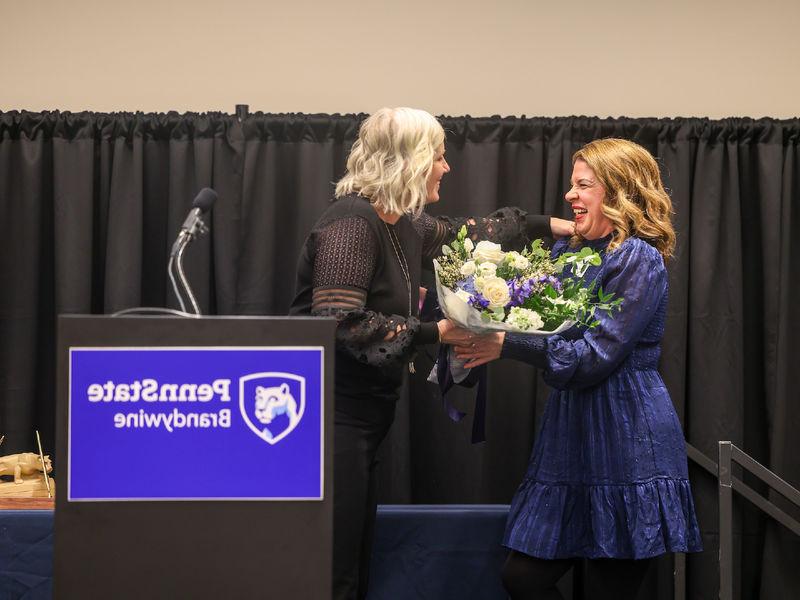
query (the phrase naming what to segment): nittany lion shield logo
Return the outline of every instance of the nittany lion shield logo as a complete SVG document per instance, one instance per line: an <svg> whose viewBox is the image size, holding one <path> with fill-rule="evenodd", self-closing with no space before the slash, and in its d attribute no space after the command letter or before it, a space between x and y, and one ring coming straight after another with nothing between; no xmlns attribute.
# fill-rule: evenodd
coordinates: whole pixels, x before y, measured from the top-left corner
<svg viewBox="0 0 800 600"><path fill-rule="evenodd" d="M290 434L301 421L305 408L305 395L306 383L305 378L294 374L275 372L249 374L239 379L239 402L240 410L245 422L252 431L262 439L270 444L275 444Z"/></svg>

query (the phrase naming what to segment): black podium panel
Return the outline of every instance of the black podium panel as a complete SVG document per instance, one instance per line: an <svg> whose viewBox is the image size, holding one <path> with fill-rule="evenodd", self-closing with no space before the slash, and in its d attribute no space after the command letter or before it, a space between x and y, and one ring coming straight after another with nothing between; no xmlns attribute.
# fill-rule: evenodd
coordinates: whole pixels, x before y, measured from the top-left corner
<svg viewBox="0 0 800 600"><path fill-rule="evenodd" d="M330 599L332 535L333 345L335 322L329 319L261 317L208 317L204 318L61 316L58 323L57 467L59 484L55 515L54 595L58 599L299 598ZM161 497L141 500L134 485L109 450L99 429L96 437L73 420L82 418L77 410L70 414L73 359L82 349L99 350L101 359L111 349L197 352L210 348L260 351L313 348L321 355L321 406L318 411L322 437L318 451L322 478L316 491L304 499L224 499L226 472L224 456L231 451L222 443L209 449L221 462L198 461L178 444L167 454L154 460L151 448L141 445L143 458L156 480L170 481L164 471L193 484L206 477L223 493L211 493L212 499ZM81 465L106 462L123 497L78 484ZM90 385L82 400L88 411L109 409L117 401L132 411L126 395ZM258 422L252 433L253 445L288 448L286 441L267 433L259 440ZM230 427L245 430L245 408L239 410L231 398ZM258 450L244 469L257 477L261 473ZM192 390L202 402L212 395L211 387ZM288 414L285 407L275 411L281 419L299 412L294 405ZM246 489L246 478L238 475L230 481ZM230 470L243 473L240 457ZM229 390L220 388L213 392L236 393L234 381ZM142 419L147 411L142 387ZM80 439L69 439L73 432L81 430ZM109 364L109 373L119 367Z"/></svg>

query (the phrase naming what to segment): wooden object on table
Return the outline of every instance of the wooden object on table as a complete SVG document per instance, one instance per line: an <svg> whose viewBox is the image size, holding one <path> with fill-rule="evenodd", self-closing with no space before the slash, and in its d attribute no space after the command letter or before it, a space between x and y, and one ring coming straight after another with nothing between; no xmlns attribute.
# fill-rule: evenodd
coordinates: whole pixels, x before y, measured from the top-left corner
<svg viewBox="0 0 800 600"><path fill-rule="evenodd" d="M19 497L0 497L0 510L54 510L54 504L55 498L39 497L17 498Z"/></svg>
<svg viewBox="0 0 800 600"><path fill-rule="evenodd" d="M0 498L17 498L54 497L55 493L55 480L51 478L49 491L43 475L22 478L20 482L12 481L0 483Z"/></svg>
<svg viewBox="0 0 800 600"><path fill-rule="evenodd" d="M35 475L43 473L42 463L38 454L28 452L24 453L14 454L0 457L0 476L9 475L13 475L15 483L21 483L24 476ZM49 455L45 455L44 461L48 473L52 471L52 464Z"/></svg>
<svg viewBox="0 0 800 600"><path fill-rule="evenodd" d="M0 457L0 499L19 498L54 498L55 481L46 477L45 471L52 471L52 465L49 456L42 456L32 453L21 453ZM4 475L9 480L3 480Z"/></svg>

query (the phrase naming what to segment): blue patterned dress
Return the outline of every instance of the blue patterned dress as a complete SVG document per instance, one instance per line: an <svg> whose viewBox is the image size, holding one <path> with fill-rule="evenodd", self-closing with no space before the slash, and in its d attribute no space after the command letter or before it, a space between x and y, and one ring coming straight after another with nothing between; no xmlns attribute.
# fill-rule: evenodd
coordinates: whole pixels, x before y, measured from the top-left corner
<svg viewBox="0 0 800 600"><path fill-rule="evenodd" d="M688 477L685 443L680 424L666 388L657 370L667 302L667 273L658 250L639 238L628 238L614 252L604 253L611 237L583 243L601 251L604 263L587 271L588 280L595 279L604 290L625 298L621 309L610 318L602 313L599 327L589 329L574 327L560 335L541 337L507 334L501 357L522 360L543 369L544 379L554 390L548 400L527 472L513 499L503 543L511 549L540 558L551 559L577 557L643 559L669 552L693 552L703 550ZM575 250L560 240L553 249L552 256Z"/></svg>

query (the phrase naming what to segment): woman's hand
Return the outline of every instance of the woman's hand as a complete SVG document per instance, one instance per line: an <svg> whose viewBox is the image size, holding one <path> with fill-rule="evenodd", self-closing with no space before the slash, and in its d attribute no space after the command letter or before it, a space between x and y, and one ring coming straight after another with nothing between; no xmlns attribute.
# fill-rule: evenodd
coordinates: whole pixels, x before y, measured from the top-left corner
<svg viewBox="0 0 800 600"><path fill-rule="evenodd" d="M455 345L471 343L477 336L471 332L456 325L448 319L444 319L437 322L439 330L439 343Z"/></svg>
<svg viewBox="0 0 800 600"><path fill-rule="evenodd" d="M575 223L576 222L554 217L550 217L550 222L551 232L554 237L558 238L572 236L575 232Z"/></svg>
<svg viewBox="0 0 800 600"><path fill-rule="evenodd" d="M465 361L464 368L473 368L497 359L500 357L505 336L505 332L497 332L476 336L472 339L460 344L455 344L455 351L458 358Z"/></svg>

